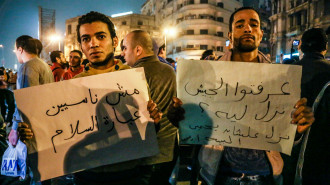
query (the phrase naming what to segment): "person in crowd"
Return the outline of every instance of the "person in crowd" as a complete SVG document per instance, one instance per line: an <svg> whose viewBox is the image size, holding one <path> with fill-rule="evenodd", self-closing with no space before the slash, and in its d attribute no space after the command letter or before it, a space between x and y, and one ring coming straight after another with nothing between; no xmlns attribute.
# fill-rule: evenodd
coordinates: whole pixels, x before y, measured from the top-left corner
<svg viewBox="0 0 330 185"><path fill-rule="evenodd" d="M176 72L176 61L171 58L166 58L166 59L172 66L175 70Z"/></svg>
<svg viewBox="0 0 330 185"><path fill-rule="evenodd" d="M82 73L78 74L73 78L76 78L117 71L131 68L123 64L120 60L114 59L114 49L118 44L118 39L112 22L106 15L92 11L80 17L78 21L77 30L77 39L80 44L82 50L89 62ZM78 172L74 174L74 180L77 185L84 184L82 185L93 184L105 184L109 185L114 184L119 185L144 184L147 182L142 178L144 174L137 166L141 160L134 160L132 161L124 162L111 165L106 165L91 169ZM150 116L156 125L161 120L162 114L157 107L157 105L150 99L147 106ZM26 136L28 134L33 136L31 137L26 137L23 139L30 139L34 136L32 131L26 124L22 126L22 135Z"/></svg>
<svg viewBox="0 0 330 185"><path fill-rule="evenodd" d="M6 67L0 67L0 70L4 72L3 78L5 79L2 81L8 82L9 77L7 72L5 68Z"/></svg>
<svg viewBox="0 0 330 185"><path fill-rule="evenodd" d="M10 71L9 76L8 85L8 89L12 91L15 90L16 90L17 73L16 71L15 73L12 71Z"/></svg>
<svg viewBox="0 0 330 185"><path fill-rule="evenodd" d="M171 65L166 59L166 47L164 43L163 45L161 45L158 49L158 57L159 61L166 64Z"/></svg>
<svg viewBox="0 0 330 185"><path fill-rule="evenodd" d="M81 65L82 61L82 52L78 50L74 50L70 52L69 66L70 66L68 70L62 75L62 79L65 80L71 79L72 78L76 75L82 72L85 66Z"/></svg>
<svg viewBox="0 0 330 185"><path fill-rule="evenodd" d="M202 54L201 58L199 59L202 60L216 60L217 58L217 56L215 54L213 50L205 50Z"/></svg>
<svg viewBox="0 0 330 185"><path fill-rule="evenodd" d="M123 55L128 65L134 68L143 67L150 90L151 98L158 106L164 114L159 123L159 129L157 133L157 138L160 151L160 154L152 157L146 158L142 164L146 170L146 174L150 175L149 185L169 185L169 180L175 164L177 156L177 146L176 138L177 128L171 124L167 118L167 110L171 102L172 97L176 96L176 79L174 70L169 66L160 62L154 54L153 49L152 39L146 31L136 30L127 35L124 39L122 56Z"/></svg>
<svg viewBox="0 0 330 185"><path fill-rule="evenodd" d="M1 114L4 120L4 122L8 124L8 126L11 126L12 124L12 120L15 109L15 103L14 96L13 92L7 89L6 87L6 83L4 80L4 72L0 70L0 100ZM0 125L1 128L3 126L1 125Z"/></svg>
<svg viewBox="0 0 330 185"><path fill-rule="evenodd" d="M53 65L52 64L51 68L54 78L55 82L57 82L61 80L66 68L65 65L66 61L64 57L64 54L60 51L52 51L50 55L50 58Z"/></svg>
<svg viewBox="0 0 330 185"><path fill-rule="evenodd" d="M219 184L224 185L241 184L245 185L249 184L268 185L274 184L282 172L283 166L283 161L279 152L273 151L267 151L251 149L247 149L232 147L224 147L220 145L204 145L200 151L200 176L203 184ZM266 56L257 49L263 36L263 32L260 26L260 18L258 13L255 9L248 7L243 7L238 9L230 16L229 25L229 31L228 36L233 46L233 48L227 52L221 57L220 61L238 61L262 63L271 63ZM302 98L295 105L296 109L292 115L292 124L297 124L296 138L299 139L304 132L309 128L314 121L314 117L310 107L306 106L307 99ZM174 102L171 106L168 114L168 118L172 123L177 124L179 120L185 117L181 115L184 112L181 107L182 103L179 99L173 99Z"/></svg>
<svg viewBox="0 0 330 185"><path fill-rule="evenodd" d="M287 167L287 169L292 169L284 178L284 184L293 184L293 178L296 173L296 180L295 184L301 180L303 185L318 184L323 185L330 184L329 178L330 170L329 163L330 165L330 138L328 134L330 130L330 126L329 122L330 118L330 88L327 88L323 95L323 99L319 100L319 106L314 110L315 118L315 124L314 122L310 129L309 134L305 134L304 139L306 143L306 146L303 145L301 149L294 152L295 156L292 155L289 159L293 159L287 164L292 165ZM330 62L324 58L326 53L327 53L328 39L325 31L321 28L311 28L303 33L300 44L298 47L304 54L302 59L294 64L303 66L302 67L301 96L308 99L307 105L312 106L317 96L325 84L330 81ZM298 161L297 171L295 174L297 153L300 151L300 157Z"/></svg>
<svg viewBox="0 0 330 185"><path fill-rule="evenodd" d="M123 53L120 54L116 56L115 55L115 59L117 59L121 60L124 65L126 62L124 56L121 54ZM122 38L120 45L121 51L123 51L123 40Z"/></svg>
<svg viewBox="0 0 330 185"><path fill-rule="evenodd" d="M39 50L36 44L38 41L30 36L26 35L22 35L16 39L15 47L16 49L15 51L18 61L21 65L18 72L17 79L17 89L20 89L44 84L53 82L54 80L52 72L47 64L38 57ZM18 123L23 121L16 108L14 115L12 130L9 135L9 141L14 147L17 143L18 137L17 129L18 127ZM30 133L27 135L31 136Z"/></svg>

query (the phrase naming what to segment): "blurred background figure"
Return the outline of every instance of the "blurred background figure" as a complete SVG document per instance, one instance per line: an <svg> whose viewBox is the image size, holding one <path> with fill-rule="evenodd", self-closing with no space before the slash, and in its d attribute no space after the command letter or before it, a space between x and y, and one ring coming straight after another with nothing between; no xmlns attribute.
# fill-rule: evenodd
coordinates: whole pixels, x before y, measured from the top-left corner
<svg viewBox="0 0 330 185"><path fill-rule="evenodd" d="M15 103L14 96L13 92L7 89L7 84L4 80L4 71L0 70L0 100L1 114L4 120L4 123L8 124L8 126L11 126L12 124L13 115L15 110ZM3 127L3 125L0 125L0 127Z"/></svg>
<svg viewBox="0 0 330 185"><path fill-rule="evenodd" d="M215 54L213 50L207 50L203 52L201 57L200 60L217 60L217 56Z"/></svg>
<svg viewBox="0 0 330 185"><path fill-rule="evenodd" d="M176 71L177 62L171 58L166 58L166 59L172 66L175 70Z"/></svg>

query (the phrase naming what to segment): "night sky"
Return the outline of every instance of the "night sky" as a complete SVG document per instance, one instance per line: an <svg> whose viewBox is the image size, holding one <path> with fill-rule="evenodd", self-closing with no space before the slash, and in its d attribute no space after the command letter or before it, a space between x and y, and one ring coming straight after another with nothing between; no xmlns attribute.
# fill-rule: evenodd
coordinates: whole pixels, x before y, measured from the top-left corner
<svg viewBox="0 0 330 185"><path fill-rule="evenodd" d="M67 19L85 14L91 11L97 11L108 15L125 12L132 11L135 13L140 13L141 7L146 0L0 0L0 46L1 44L5 47L0 49L0 61L2 61L2 53L4 53L5 67L14 69L14 65L17 61L15 53L13 52L16 38L21 35L29 35L35 38L38 38L38 6L45 8L56 10L56 32L64 38L65 28L65 20ZM0 62L0 66L3 66L2 62Z"/></svg>

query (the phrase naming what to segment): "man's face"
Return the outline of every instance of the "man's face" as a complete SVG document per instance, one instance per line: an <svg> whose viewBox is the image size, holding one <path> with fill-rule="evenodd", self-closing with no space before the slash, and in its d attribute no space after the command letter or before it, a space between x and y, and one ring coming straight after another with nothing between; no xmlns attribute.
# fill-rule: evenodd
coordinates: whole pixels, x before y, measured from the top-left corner
<svg viewBox="0 0 330 185"><path fill-rule="evenodd" d="M135 48L133 48L131 42L132 44L132 34L128 34L125 38L123 42L123 48L122 55L124 58L128 66L133 66L138 59L136 58L138 58L136 50L136 46Z"/></svg>
<svg viewBox="0 0 330 185"><path fill-rule="evenodd" d="M0 81L4 81L5 80L5 76L4 75L0 75Z"/></svg>
<svg viewBox="0 0 330 185"><path fill-rule="evenodd" d="M72 66L79 66L81 63L81 58L79 54L80 53L75 52L71 52L70 54L69 65Z"/></svg>
<svg viewBox="0 0 330 185"><path fill-rule="evenodd" d="M104 22L96 21L98 22L87 23L80 26L81 47L84 54L85 54L87 58L92 64L95 63L103 62L110 54L113 54L114 50L118 43L118 39L115 36L112 40L107 24L103 23Z"/></svg>
<svg viewBox="0 0 330 185"><path fill-rule="evenodd" d="M231 41L233 44L234 49L236 49L241 52L251 52L258 48L260 43L263 36L263 30L260 29L260 20L258 15L255 11L247 9L248 10L242 10L238 12L234 15L234 19L232 25L232 32L229 33L229 37Z"/></svg>

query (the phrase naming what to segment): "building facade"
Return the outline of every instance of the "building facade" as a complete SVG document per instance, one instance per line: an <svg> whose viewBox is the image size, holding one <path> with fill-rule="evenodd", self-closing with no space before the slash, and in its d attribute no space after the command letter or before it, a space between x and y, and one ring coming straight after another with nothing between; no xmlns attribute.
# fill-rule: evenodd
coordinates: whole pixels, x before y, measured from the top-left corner
<svg viewBox="0 0 330 185"><path fill-rule="evenodd" d="M286 57L297 56L298 52L295 40L299 40L304 32L308 29L314 27L322 28L326 31L330 25L330 0L272 0L272 15L270 18L272 26L271 37L271 51L272 61L280 62L280 56L282 53ZM327 55L329 56L329 52Z"/></svg>
<svg viewBox="0 0 330 185"><path fill-rule="evenodd" d="M161 38L161 34L158 28L155 23L155 16L144 15L138 14L128 14L130 15L125 15L113 18L109 17L114 24L115 25L116 33L120 43L122 39L130 32L134 30L144 30L148 32L152 37L157 38ZM75 50L75 49L80 50L80 45L77 39L77 35L76 28L78 24L78 20L80 16L72 18L66 20L66 33L65 40L64 53L67 59L68 59L70 51ZM115 51L115 55L119 55L121 52L120 44ZM159 42L161 41L156 41Z"/></svg>
<svg viewBox="0 0 330 185"><path fill-rule="evenodd" d="M157 26L159 26L161 31L170 28L175 28L176 36L166 35L167 52L167 56L177 60L181 58L188 59L199 59L204 51L210 49L214 50L217 55L219 56L224 54L226 47L226 40L228 40L228 30L229 18L232 12L243 6L242 0L147 0L141 8L141 13L147 15L154 15L156 20ZM164 34L162 38L166 38Z"/></svg>

